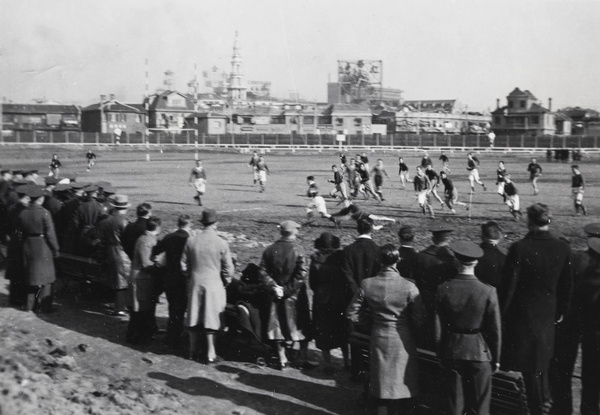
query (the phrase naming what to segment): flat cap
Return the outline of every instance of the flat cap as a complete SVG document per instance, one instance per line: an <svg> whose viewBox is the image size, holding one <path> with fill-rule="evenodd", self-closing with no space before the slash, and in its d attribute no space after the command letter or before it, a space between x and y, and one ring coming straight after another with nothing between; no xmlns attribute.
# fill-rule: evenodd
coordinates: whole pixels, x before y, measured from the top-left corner
<svg viewBox="0 0 600 415"><path fill-rule="evenodd" d="M107 187L111 187L113 185L109 182L105 181L98 181L94 183L94 184L100 188L103 189Z"/></svg>
<svg viewBox="0 0 600 415"><path fill-rule="evenodd" d="M584 226L583 230L587 233L589 237L600 237L600 223L592 223L585 226Z"/></svg>
<svg viewBox="0 0 600 415"><path fill-rule="evenodd" d="M38 170L31 170L27 171L23 171L22 175L23 174L25 176L34 174L38 174Z"/></svg>
<svg viewBox="0 0 600 415"><path fill-rule="evenodd" d="M436 222L429 227L429 231L433 233L450 232L451 232L455 229L450 225L442 222Z"/></svg>
<svg viewBox="0 0 600 415"><path fill-rule="evenodd" d="M14 180L12 183L14 187L22 186L31 184L30 183L30 181L23 179L17 179L19 180Z"/></svg>
<svg viewBox="0 0 600 415"><path fill-rule="evenodd" d="M58 183L54 189L54 192L62 192L66 191L71 190L71 185L68 183Z"/></svg>
<svg viewBox="0 0 600 415"><path fill-rule="evenodd" d="M42 186L34 185L27 185L29 186L25 186L25 194L31 198L34 199L44 196L43 188Z"/></svg>
<svg viewBox="0 0 600 415"><path fill-rule="evenodd" d="M450 246L454 253L456 258L459 260L471 261L476 259L482 257L484 253L482 249L474 243L470 241L460 240L452 243Z"/></svg>
<svg viewBox="0 0 600 415"><path fill-rule="evenodd" d="M89 183L79 182L71 182L70 184L72 189L77 190L84 189L88 184Z"/></svg>
<svg viewBox="0 0 600 415"><path fill-rule="evenodd" d="M97 185L93 184L88 184L82 189L87 193L92 193L98 191L99 187Z"/></svg>
<svg viewBox="0 0 600 415"><path fill-rule="evenodd" d="M592 237L588 239L588 247L597 254L600 254L600 238L596 237Z"/></svg>
<svg viewBox="0 0 600 415"><path fill-rule="evenodd" d="M116 189L110 186L105 186L107 187L103 187L102 190L105 195L111 195L116 193Z"/></svg>
<svg viewBox="0 0 600 415"><path fill-rule="evenodd" d="M12 173L14 175L21 175L23 174L23 170L13 170Z"/></svg>
<svg viewBox="0 0 600 415"><path fill-rule="evenodd" d="M59 181L60 180L52 176L48 176L44 178L44 181L46 185L56 185Z"/></svg>
<svg viewBox="0 0 600 415"><path fill-rule="evenodd" d="M288 220L281 222L278 226L282 231L287 232L291 232L294 230L298 229L302 226L301 225L295 222L290 220Z"/></svg>

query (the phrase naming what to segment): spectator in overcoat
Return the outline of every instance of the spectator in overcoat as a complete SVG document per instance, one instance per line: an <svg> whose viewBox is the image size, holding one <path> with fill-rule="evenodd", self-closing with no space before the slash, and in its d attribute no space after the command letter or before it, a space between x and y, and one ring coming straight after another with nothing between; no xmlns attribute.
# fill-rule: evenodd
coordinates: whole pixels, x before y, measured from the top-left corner
<svg viewBox="0 0 600 415"><path fill-rule="evenodd" d="M215 346L215 334L222 329L223 316L226 306L226 288L235 272L228 243L217 235L217 212L212 209L205 209L202 214L201 222L205 228L203 232L187 239L181 258L181 271L188 276L188 304L185 324L189 329L189 357L193 359L202 359L199 346L200 335L203 334L206 340L206 349L205 363L210 364L220 360L217 356Z"/></svg>
<svg viewBox="0 0 600 415"><path fill-rule="evenodd" d="M449 246L453 229L450 225L439 222L430 226L429 230L432 234L432 244L419 253L416 258L416 271L415 276L416 284L419 289L425 309L425 319L422 336L420 337L421 345L425 349L434 351L435 346L433 335L434 333L435 311L435 298L439 284L448 280L455 275L456 271L454 265L454 256L452 251Z"/></svg>
<svg viewBox="0 0 600 415"><path fill-rule="evenodd" d="M289 365L285 345L286 342L299 342L300 346L301 360L305 360L308 346L310 323L310 314L307 296L302 294L306 292L306 283L308 268L307 258L303 249L296 241L300 225L293 221L287 220L279 224L281 238L264 250L260 265L262 271L261 282L269 287L272 293L272 300L268 319L265 323L267 327L267 338L275 343L279 359L278 367L283 370Z"/></svg>
<svg viewBox="0 0 600 415"><path fill-rule="evenodd" d="M499 248L498 244L503 238L501 229L497 222L493 221L489 221L481 225L481 236L482 242L480 245L483 251L483 256L478 259L475 269L475 274L479 280L488 284L496 288L500 286L502 275L502 271L506 257L506 253Z"/></svg>
<svg viewBox="0 0 600 415"><path fill-rule="evenodd" d="M59 248L51 216L42 206L44 199L42 186L28 186L27 193L31 200L31 204L20 212L17 221L17 232L22 239L23 279L28 287L26 307L26 311L52 312L52 284L55 280L54 258L59 255Z"/></svg>
<svg viewBox="0 0 600 415"><path fill-rule="evenodd" d="M25 306L27 293L27 285L23 276L22 238L16 232L17 228L18 218L21 212L29 206L30 198L27 193L28 186L15 184L14 187L17 198L17 203L10 205L7 212L6 229L7 238L9 238L7 248L7 265L5 273L5 278L9 280L9 302L11 306L16 307Z"/></svg>
<svg viewBox="0 0 600 415"><path fill-rule="evenodd" d="M400 255L400 259L397 265L397 269L402 277L407 279L414 283L416 281L415 276L417 264L417 257L418 253L413 246L413 243L415 235L414 230L411 226L406 225L399 228L398 234L400 245L399 251Z"/></svg>
<svg viewBox="0 0 600 415"><path fill-rule="evenodd" d="M376 276L363 280L347 311L347 317L353 324L364 325L370 334L369 406L373 413L406 413L412 411L412 399L419 393L419 372L415 336L422 321L422 305L419 291L415 284L400 276L395 266L399 258L399 251L391 243L382 247L380 253L381 270Z"/></svg>
<svg viewBox="0 0 600 415"><path fill-rule="evenodd" d="M511 246L507 255L500 292L500 300L503 322L503 335L502 369L522 372L526 386L528 405L532 415L546 414L551 406L548 373L550 360L554 354L555 334L555 325L568 312L572 289L571 254L569 244L555 237L549 230L551 215L549 208L545 204L537 203L527 208L528 226L529 231L525 237Z"/></svg>
<svg viewBox="0 0 600 415"><path fill-rule="evenodd" d="M122 316L126 315L128 280L131 268L131 261L123 249L122 242L122 235L129 222L126 217L128 208L131 206L126 195L115 195L111 200L112 213L110 217L100 222L98 226L98 230L105 248L108 268L111 278L112 287L115 291L115 306L113 311L114 315Z"/></svg>
<svg viewBox="0 0 600 415"><path fill-rule="evenodd" d="M322 353L326 372L332 373L333 369L331 365L331 349L341 348L345 367L349 367L348 350L348 330L345 312L348 304L347 297L349 288L341 269L344 259L343 253L340 249L340 239L328 232L324 232L315 241L314 245L317 250L311 257L311 263L309 271L309 284L313 294L313 307L312 311L313 325L313 332L316 346Z"/></svg>
<svg viewBox="0 0 600 415"><path fill-rule="evenodd" d="M466 414L489 415L492 375L499 367L501 340L500 310L495 288L478 280L475 271L477 259L483 257L483 250L471 241L456 241L451 246L456 259L457 275L448 281L442 282L438 288L435 303L436 322L435 327L435 337L438 353L444 373L444 396L442 406L447 414Z"/></svg>
<svg viewBox="0 0 600 415"><path fill-rule="evenodd" d="M164 253L166 262L165 283L165 288L168 304L169 319L167 325L167 334L166 341L167 345L174 348L178 348L182 346L183 323L187 306L187 278L183 273L181 267L181 257L186 243L192 232L192 225L191 216L184 214L178 217L177 223L178 229L174 232L167 235L155 245L152 251L153 256L157 256Z"/></svg>
<svg viewBox="0 0 600 415"><path fill-rule="evenodd" d="M123 234L122 244L124 250L130 258L132 258L137 239L146 232L146 225L147 221L152 215L152 206L148 203L145 202L138 205L136 208L137 221L128 224Z"/></svg>

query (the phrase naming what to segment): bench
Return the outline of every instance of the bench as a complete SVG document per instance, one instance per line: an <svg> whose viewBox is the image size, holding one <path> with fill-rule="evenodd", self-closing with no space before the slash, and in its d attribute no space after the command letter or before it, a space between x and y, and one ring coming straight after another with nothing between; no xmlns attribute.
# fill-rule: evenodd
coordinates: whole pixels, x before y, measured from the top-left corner
<svg viewBox="0 0 600 415"><path fill-rule="evenodd" d="M499 371L492 376L492 392L490 413L496 415L528 415L529 413L523 379L520 373ZM418 398L420 405L439 411L438 395L441 390L442 369L439 365L439 360L433 352L418 348L418 358L422 388L422 395ZM352 331L349 338L349 343L360 349L361 366L366 373L369 367L370 343L370 335ZM365 381L365 392L368 392L368 385Z"/></svg>
<svg viewBox="0 0 600 415"><path fill-rule="evenodd" d="M60 278L67 278L76 280L93 282L104 286L108 288L112 288L112 282L107 269L106 265L91 258L82 257L70 254L62 253L55 259L56 274Z"/></svg>

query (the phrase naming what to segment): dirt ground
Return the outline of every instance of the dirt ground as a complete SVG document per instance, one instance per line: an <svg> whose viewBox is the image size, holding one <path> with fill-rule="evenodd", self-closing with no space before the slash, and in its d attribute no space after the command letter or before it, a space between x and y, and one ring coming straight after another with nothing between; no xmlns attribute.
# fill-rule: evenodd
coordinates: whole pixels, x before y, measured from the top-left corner
<svg viewBox="0 0 600 415"><path fill-rule="evenodd" d="M322 369L277 371L247 362L228 361L215 366L203 366L166 353L158 340L146 348L133 348L123 340L127 319L107 315L100 298L81 294L77 287L69 286L58 299L57 312L47 315L35 315L7 307L7 281L0 277L0 414L135 414L146 413L175 414L362 414L360 386L349 382L347 373L343 372L338 353L336 363L339 370L335 375L325 375ZM270 153L265 155L270 171L266 192L259 193L248 164L251 155L237 152L200 152L208 177L207 193L203 200L205 206L219 211L219 229L237 255L240 269L250 262L259 262L264 247L277 239L277 224L286 219L306 222L306 176L314 174L324 197L330 189L331 165L339 162L338 153ZM198 218L202 210L193 201L194 190L187 182L194 158L194 151L168 148L153 149L148 163L143 151L126 147L115 149L97 148L98 161L90 173L85 172L85 149L68 147L27 148L1 147L0 164L5 168L36 168L45 176L52 153L58 154L64 166L60 174L66 177L77 176L78 181L108 181L135 204L145 201L152 204L155 214L163 220L164 233L173 231L177 215L186 212ZM506 236L501 245L506 248L526 233L526 223L514 220L495 191L495 171L498 160L503 159L519 190L523 209L536 201L551 205L553 215L552 226L571 241L573 249L585 249L584 224L598 221L599 176L597 155L580 163L586 182L585 201L589 216L575 217L570 196L570 169L568 164L546 162L544 153L535 154L544 170L538 196L533 196L526 169L531 154L478 154L482 164L480 173L488 188L485 192L478 188L471 202L471 217L459 207L455 216L435 203L436 219L453 225L456 239L479 240L481 222L492 219L500 223ZM371 166L381 157L390 176L384 184L385 203L358 200L364 210L394 218L396 222L376 232L373 239L379 244L397 243L396 233L401 224L411 224L417 231L416 248L424 248L431 241L427 229L433 221L419 213L412 189L402 189L397 175L398 152L368 153ZM314 225L301 228L299 241L309 253L320 232L330 231L341 237L343 246L352 243L356 233L352 221L345 221L343 230L334 230L330 221L319 219ZM469 203L465 152L448 152L452 179L460 192L460 200ZM401 154L413 171L421 156L421 152L406 151ZM158 310L159 326L166 326L166 303L164 299ZM329 212L341 209L334 200L326 197ZM440 170L439 153L431 152L435 168ZM320 360L320 354L313 346L310 353L313 359ZM578 402L578 387L576 383L574 396Z"/></svg>

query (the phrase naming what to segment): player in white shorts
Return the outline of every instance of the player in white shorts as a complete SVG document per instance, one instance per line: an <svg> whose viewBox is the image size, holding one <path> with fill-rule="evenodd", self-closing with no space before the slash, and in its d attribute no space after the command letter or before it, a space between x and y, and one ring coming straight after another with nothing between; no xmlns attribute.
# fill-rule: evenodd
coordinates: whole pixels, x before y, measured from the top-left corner
<svg viewBox="0 0 600 415"><path fill-rule="evenodd" d="M307 195L311 200L306 209L308 220L303 225L313 224L316 220L316 216L317 214L321 217L329 220L334 223L334 227L339 227L339 221L327 212L326 203L322 196L319 195L317 189L313 187L309 187Z"/></svg>
<svg viewBox="0 0 600 415"><path fill-rule="evenodd" d="M194 197L198 202L198 206L202 206L201 198L206 190L206 174L203 165L202 161L196 160L196 166L192 170L189 177L188 183L192 183L197 193Z"/></svg>

